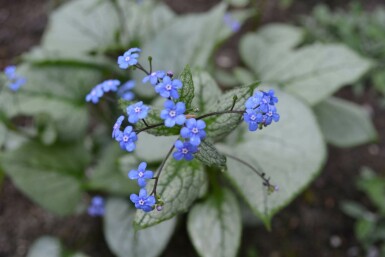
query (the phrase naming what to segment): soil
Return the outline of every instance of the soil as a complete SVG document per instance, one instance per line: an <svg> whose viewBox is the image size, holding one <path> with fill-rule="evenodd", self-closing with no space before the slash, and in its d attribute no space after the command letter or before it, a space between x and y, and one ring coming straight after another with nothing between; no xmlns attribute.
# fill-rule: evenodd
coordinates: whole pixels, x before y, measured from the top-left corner
<svg viewBox="0 0 385 257"><path fill-rule="evenodd" d="M300 257L364 256L355 254L359 245L353 234L354 221L342 213L340 209L341 202L348 199L368 203L364 195L355 188L354 183L361 166L368 166L385 176L385 110L379 107L378 100L382 97L368 85L363 95L355 96L349 88L342 89L337 95L366 106L371 112L379 137L376 143L365 145L351 149L339 149L329 146L329 157L323 170L311 186L286 208L274 217L271 232L267 231L263 226L246 227L243 232L239 256ZM59 237L69 249L80 249L91 256L113 256L107 247L103 237L101 220L90 217L84 214L62 218L54 216L33 203L6 178L0 190L0 257L19 257L26 256L27 250L34 240L43 235L51 235ZM53 0L20 0L14 1L0 0L0 70L12 63L17 56L38 44L47 21L47 13ZM310 0L308 1L296 1L289 9L283 10L278 7L277 1L268 1L261 23L284 21L294 21L298 15L309 13L313 6L321 1ZM169 257L178 256L197 256L188 238L185 227L182 221L162 256ZM207 10L218 2L214 0L196 0L192 1L168 0L166 1L177 13L199 12ZM229 54L234 57L232 66L240 63L236 48L240 35L252 27L252 24L248 24L237 34L216 55ZM348 2L343 0L322 1L333 8L343 8ZM371 0L365 2L366 9L375 9L383 0Z"/></svg>

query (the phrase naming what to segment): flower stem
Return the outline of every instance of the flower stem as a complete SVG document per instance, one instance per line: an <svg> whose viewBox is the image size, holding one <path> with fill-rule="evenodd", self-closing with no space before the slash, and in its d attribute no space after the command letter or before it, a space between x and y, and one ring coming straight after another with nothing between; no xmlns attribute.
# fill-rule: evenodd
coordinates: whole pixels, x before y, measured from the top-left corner
<svg viewBox="0 0 385 257"><path fill-rule="evenodd" d="M270 183L270 178L266 178L266 177L264 172L260 172L252 166L252 165L245 161L235 156L225 153L226 156L239 162L243 164L249 168L257 174L263 181L263 185L267 187L270 191L273 187L274 188L276 187Z"/></svg>
<svg viewBox="0 0 385 257"><path fill-rule="evenodd" d="M138 63L134 66L137 68L142 71L147 75L150 75L150 71L149 73L140 63Z"/></svg>
<svg viewBox="0 0 385 257"><path fill-rule="evenodd" d="M212 116L226 114L232 114L230 113L239 114L243 114L244 112L244 110L228 110L224 111L214 112L206 114L196 117L196 120L203 119ZM143 128L136 131L134 131L138 134L141 132L145 131L149 129L158 128L156 127L164 126L164 122L150 125L147 124L146 127Z"/></svg>
<svg viewBox="0 0 385 257"><path fill-rule="evenodd" d="M173 151L175 147L174 145L173 145L162 162L159 168L159 172L158 175L154 178L155 180L154 186L152 191L149 195L155 194L154 195L156 198L156 191L159 179L162 171L167 160Z"/></svg>

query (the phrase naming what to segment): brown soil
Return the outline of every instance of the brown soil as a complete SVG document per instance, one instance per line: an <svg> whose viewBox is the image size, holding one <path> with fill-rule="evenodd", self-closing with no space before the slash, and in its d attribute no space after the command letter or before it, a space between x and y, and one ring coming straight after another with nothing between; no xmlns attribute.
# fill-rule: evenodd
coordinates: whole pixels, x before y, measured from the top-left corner
<svg viewBox="0 0 385 257"><path fill-rule="evenodd" d="M244 228L242 243L239 256L304 257L312 256L317 257L351 256L352 249L358 245L353 233L353 220L342 213L339 207L340 203L347 199L367 202L366 198L354 188L354 182L361 166L368 166L385 175L385 111L378 106L377 101L380 97L372 88L368 87L363 95L358 97L354 96L349 88L341 90L338 95L344 98L363 104L372 110L374 122L379 133L379 141L375 144L366 145L352 149L339 149L329 146L329 158L324 169L320 175L305 192L273 219L272 231L269 232L262 226ZM16 188L8 178L0 190L0 257L18 257L25 256L28 248L34 240L43 235L52 235L60 237L66 246L72 249L80 249L91 256L113 256L108 249L103 238L101 220L84 215L80 215L63 218L56 217L35 205ZM38 44L43 30L46 24L49 0L20 0L14 1L0 0L0 62L0 69L11 63L14 58L34 45ZM285 21L293 20L296 15L308 13L315 4L322 1L311 0L307 1L298 1L288 10L279 10L276 1L269 1L262 22ZM162 256L197 256L189 240L182 222ZM218 1L195 0L187 1L167 0L166 2L175 10L180 13L204 11L215 5ZM238 34L218 52L225 51L234 57L234 65L239 63L236 47L239 37ZM341 0L323 1L335 8L345 6L347 1ZM380 0L364 1L367 8L372 9L383 1ZM240 33L248 29L249 24Z"/></svg>

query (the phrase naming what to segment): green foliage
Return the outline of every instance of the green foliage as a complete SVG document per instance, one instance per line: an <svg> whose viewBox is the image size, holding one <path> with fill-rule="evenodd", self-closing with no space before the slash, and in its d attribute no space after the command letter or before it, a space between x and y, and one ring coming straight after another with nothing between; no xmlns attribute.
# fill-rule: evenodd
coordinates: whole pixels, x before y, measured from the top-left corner
<svg viewBox="0 0 385 257"><path fill-rule="evenodd" d="M135 216L135 210L132 206L128 204L127 200L118 198L110 198L106 204L106 212L104 222L104 228L106 241L113 252L119 257L127 257L125 256L135 257L139 256L154 257L158 256L160 252L162 252L170 238L174 230L176 219L172 219L147 229L137 231L131 226Z"/></svg>
<svg viewBox="0 0 385 257"><path fill-rule="evenodd" d="M89 155L83 146L78 144L46 146L33 142L29 142L15 150L6 152L1 158L1 164L8 176L10 176L15 185L37 203L47 209L59 215L66 215L74 212L81 198L81 183L85 168L89 160Z"/></svg>
<svg viewBox="0 0 385 257"><path fill-rule="evenodd" d="M314 105L331 95L343 86L353 82L360 78L372 65L369 61L359 56L343 45L333 44L325 45L315 44L297 49L293 49L301 40L301 33L299 29L283 25L269 25L260 32L246 35L241 42L240 54L246 63L264 83L277 84L281 86L284 90L293 94L299 97L311 105ZM286 36L285 40L281 40L283 36Z"/></svg>
<svg viewBox="0 0 385 257"><path fill-rule="evenodd" d="M341 207L344 212L356 220L354 228L355 234L364 250L368 253L374 250L381 252L381 257L385 252L385 204L383 200L385 195L385 179L376 175L373 171L368 168L363 168L361 171L361 175L357 181L357 187L364 192L374 206L376 211L371 211L366 207L359 203L348 201L342 203Z"/></svg>
<svg viewBox="0 0 385 257"><path fill-rule="evenodd" d="M86 257L88 256L84 254L79 252L74 253L67 250L62 247L61 243L57 238L49 236L42 236L35 241L30 248L28 252L27 257L64 257L62 256L69 257Z"/></svg>
<svg viewBox="0 0 385 257"><path fill-rule="evenodd" d="M207 178L202 165L199 161L195 160L188 162L184 160L180 161L170 158L166 163L158 184L157 194L161 196L164 203L164 207L162 211L159 212L155 211L147 213L139 210L136 215L135 220L136 225L141 228L144 228L152 226L169 219L180 213L186 212L193 202L203 193L200 192L207 187ZM152 182L147 187L148 191L152 190Z"/></svg>
<svg viewBox="0 0 385 257"><path fill-rule="evenodd" d="M200 112L205 113L207 112L207 103L214 102L222 95L221 91L216 82L210 75L208 72L198 69L200 70L194 70L193 74L194 90L194 98L192 102L192 106L198 108Z"/></svg>
<svg viewBox="0 0 385 257"><path fill-rule="evenodd" d="M327 142L340 147L351 147L377 139L377 133L370 119L368 112L358 105L338 98L331 97L313 107L323 133Z"/></svg>
<svg viewBox="0 0 385 257"><path fill-rule="evenodd" d="M16 95L4 89L0 95L1 111L10 118L19 115L24 115L36 117L42 115L46 115L54 121L50 129L56 130L62 140L73 140L83 137L88 124L88 115L84 99L90 88L99 82L101 78L100 74L94 70L86 68L66 67L40 67L28 65L24 65L19 68L20 75L28 79L25 87Z"/></svg>
<svg viewBox="0 0 385 257"><path fill-rule="evenodd" d="M211 101L211 104L207 108L207 112L214 112L226 110L229 110L233 107L234 110L244 110L244 105L248 97L252 95L254 90L259 84L258 82L254 82L254 83L231 90L220 96L216 102ZM214 141L222 139L229 134L239 125L242 120L242 114L236 113L226 113L228 114L216 115L212 116L204 119L207 126L206 130L207 136Z"/></svg>
<svg viewBox="0 0 385 257"><path fill-rule="evenodd" d="M94 169L90 170L86 187L91 190L99 190L114 194L123 195L127 196L131 193L135 192L136 186L135 182L127 179L127 174L128 170L136 168L139 161L134 161L129 167L125 167L126 169L123 174L120 170L118 159L125 154L124 153L117 144L111 144L106 146L104 150L99 153L100 155Z"/></svg>
<svg viewBox="0 0 385 257"><path fill-rule="evenodd" d="M196 204L189 213L187 224L188 232L193 244L199 255L203 257L216 256L229 257L236 256L240 243L242 226L241 219L241 215L238 204L238 201L231 191L227 189L222 190L211 195L203 202Z"/></svg>
<svg viewBox="0 0 385 257"><path fill-rule="evenodd" d="M180 98L177 100L180 102L184 102L187 110L191 108L191 104L194 97L194 85L190 67L191 66L187 65L180 75L180 80L182 81L183 85L183 86L179 91Z"/></svg>
<svg viewBox="0 0 385 257"><path fill-rule="evenodd" d="M210 167L214 167L225 168L226 166L226 157L217 150L214 145L207 140L203 140L200 145L199 147L199 151L195 154L195 157L205 165Z"/></svg>
<svg viewBox="0 0 385 257"><path fill-rule="evenodd" d="M367 74L366 78L370 78L372 84L381 92L385 95L385 80L381 79L385 76L384 70L385 56L385 8L378 7L371 11L366 11L358 1L355 1L350 4L349 9L333 11L324 5L317 5L310 16L303 17L301 21L305 28L308 42L318 41L327 43L332 42L341 42L363 55L374 60L375 67ZM362 83L362 80L354 85L359 87Z"/></svg>

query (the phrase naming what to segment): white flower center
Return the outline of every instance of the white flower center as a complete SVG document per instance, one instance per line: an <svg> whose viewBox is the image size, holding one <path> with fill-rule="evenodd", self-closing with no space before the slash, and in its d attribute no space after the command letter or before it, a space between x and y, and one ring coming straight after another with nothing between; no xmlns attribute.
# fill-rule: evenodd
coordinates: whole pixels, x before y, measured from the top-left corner
<svg viewBox="0 0 385 257"><path fill-rule="evenodd" d="M127 137L129 136L124 136L123 139L124 142L127 142L129 138Z"/></svg>
<svg viewBox="0 0 385 257"><path fill-rule="evenodd" d="M140 171L138 174L139 177L143 177L144 173Z"/></svg>
<svg viewBox="0 0 385 257"><path fill-rule="evenodd" d="M171 110L169 113L169 114L171 117L175 117L176 113L174 110Z"/></svg>
<svg viewBox="0 0 385 257"><path fill-rule="evenodd" d="M144 205L144 200L141 199L137 202L141 205Z"/></svg>
<svg viewBox="0 0 385 257"><path fill-rule="evenodd" d="M138 113L141 112L141 108L139 107L135 107L134 111L136 112L134 113Z"/></svg>
<svg viewBox="0 0 385 257"><path fill-rule="evenodd" d="M256 117L257 116L253 115L249 118L254 121L256 118Z"/></svg>
<svg viewBox="0 0 385 257"><path fill-rule="evenodd" d="M187 154L188 153L188 149L187 148L183 148L182 151L183 154Z"/></svg>
<svg viewBox="0 0 385 257"><path fill-rule="evenodd" d="M172 85L170 84L168 84L165 86L166 90L170 91L172 89Z"/></svg>
<svg viewBox="0 0 385 257"><path fill-rule="evenodd" d="M130 56L126 56L128 57L125 57L125 61L128 62L130 60Z"/></svg>
<svg viewBox="0 0 385 257"><path fill-rule="evenodd" d="M194 127L192 130L192 132L196 134L196 132L197 134L199 130L198 129L198 128Z"/></svg>

